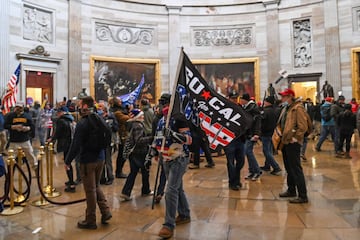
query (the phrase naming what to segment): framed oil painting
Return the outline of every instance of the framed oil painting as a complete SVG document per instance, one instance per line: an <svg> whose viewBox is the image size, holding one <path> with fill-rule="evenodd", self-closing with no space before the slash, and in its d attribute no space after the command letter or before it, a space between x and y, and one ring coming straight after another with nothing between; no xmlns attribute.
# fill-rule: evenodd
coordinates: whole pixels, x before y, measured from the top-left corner
<svg viewBox="0 0 360 240"><path fill-rule="evenodd" d="M90 61L90 94L95 97L96 101L104 100L107 101L109 97L119 97L130 93L138 87L141 81L142 77L144 77L144 82L138 99L147 98L151 103L155 103L159 96L160 86L159 78L160 74L160 59L143 59L121 58L95 56L91 56Z"/></svg>
<svg viewBox="0 0 360 240"><path fill-rule="evenodd" d="M232 92L237 92L241 97L244 92L249 93L249 95L259 101L260 96L259 79L259 58L238 58L234 59L217 59L195 60L191 60L201 74L202 76L214 90L226 97Z"/></svg>

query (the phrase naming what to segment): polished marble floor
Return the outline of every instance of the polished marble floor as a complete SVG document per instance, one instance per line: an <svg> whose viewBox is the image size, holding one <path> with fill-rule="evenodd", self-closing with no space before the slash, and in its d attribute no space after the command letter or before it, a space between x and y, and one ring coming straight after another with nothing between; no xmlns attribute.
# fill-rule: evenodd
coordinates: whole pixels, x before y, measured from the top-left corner
<svg viewBox="0 0 360 240"><path fill-rule="evenodd" d="M307 155L308 160L303 165L308 190L309 204L290 204L285 200L278 198L278 193L284 190L286 185L286 175L276 176L266 173L256 182L243 180L247 172L247 164L242 171L242 178L243 188L239 191L228 190L226 163L224 156L214 158L216 165L213 169L205 168L203 162L200 169L188 170L184 177L185 190L190 204L192 221L188 224L177 226L173 239L310 239L343 240L360 239L360 146L351 150L352 160L335 158L331 142L325 142L321 152L314 152L314 142L310 141L308 146ZM104 240L121 239L159 239L157 234L163 222L164 210L164 200L151 209L151 197L141 197L141 188L139 175L133 191L133 201L123 202L119 197L125 179L116 179L112 185L102 186L112 210L113 217L108 225L101 225L98 218L98 230L81 230L76 227L77 222L84 218L85 202L69 205L57 205L51 204L41 207L32 206L31 202L40 198L37 186L33 181L30 199L23 212L12 216L0 216L0 239L50 239L72 239L76 240L89 239L100 239ZM56 158L54 170L54 186L62 195L52 200L62 202L84 198L82 186L77 187L77 193L65 193L63 184L66 179L60 153ZM258 161L262 166L264 159L260 145L256 145L255 150ZM154 163L151 170L151 185L153 185L156 168ZM277 155L276 158L282 167L281 155ZM41 230L37 233L32 232L40 226ZM128 163L125 168L128 172ZM0 183L3 186L3 177Z"/></svg>

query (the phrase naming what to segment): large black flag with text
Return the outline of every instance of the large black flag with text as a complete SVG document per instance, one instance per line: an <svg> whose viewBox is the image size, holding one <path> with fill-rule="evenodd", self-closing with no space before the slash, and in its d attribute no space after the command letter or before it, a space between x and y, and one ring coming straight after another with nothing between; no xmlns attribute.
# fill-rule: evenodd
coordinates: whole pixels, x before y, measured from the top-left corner
<svg viewBox="0 0 360 240"><path fill-rule="evenodd" d="M244 134L249 127L250 129L252 122L252 117L240 106L230 101L213 90L202 77L190 60L186 54L182 52L183 56L176 85L175 96L172 112L172 116L176 118L178 117L185 118L189 123L201 128L205 133L208 138L210 144L210 148L214 150L221 146L226 146L234 139L239 136Z"/></svg>

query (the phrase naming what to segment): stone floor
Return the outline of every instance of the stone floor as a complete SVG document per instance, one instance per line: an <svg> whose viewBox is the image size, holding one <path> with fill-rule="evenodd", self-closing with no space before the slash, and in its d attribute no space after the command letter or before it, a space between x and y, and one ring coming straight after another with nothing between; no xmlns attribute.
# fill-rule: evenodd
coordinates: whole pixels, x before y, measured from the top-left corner
<svg viewBox="0 0 360 240"><path fill-rule="evenodd" d="M274 176L265 172L259 181L254 182L241 179L244 187L239 191L228 190L226 163L225 157L215 157L216 166L212 169L205 168L203 162L200 169L188 170L184 177L185 190L190 204L192 221L188 224L177 226L173 239L310 239L343 240L360 239L360 150L355 148L351 150L352 160L335 158L332 150L332 143L327 142L322 146L323 152L314 152L314 141L309 141L307 156L308 160L303 165L308 190L309 204L291 205L285 200L278 198L278 193L284 190L286 185L285 171L281 176ZM23 212L15 215L0 217L0 239L14 240L25 239L101 239L105 240L120 239L159 239L157 234L164 220L164 200L151 210L151 197L141 197L140 177L138 177L133 193L133 201L123 202L119 197L125 179L116 179L113 185L102 186L111 207L113 216L109 225L101 225L99 221L97 230L81 230L76 227L77 222L84 218L85 202L68 205L55 205L51 204L41 207L32 206L30 202L39 199L39 192L33 180L30 199ZM77 193L64 193L64 187L65 175L61 156L59 153L54 169L54 186L62 195L52 200L59 202L64 202L84 198L81 186L77 187ZM263 164L264 159L260 144L254 148L260 165ZM153 185L156 168L154 163L151 172L151 184ZM242 171L242 178L247 174L247 164ZM277 155L276 159L282 164L281 155ZM37 233L32 232L40 226L41 230ZM3 187L3 177L0 182Z"/></svg>

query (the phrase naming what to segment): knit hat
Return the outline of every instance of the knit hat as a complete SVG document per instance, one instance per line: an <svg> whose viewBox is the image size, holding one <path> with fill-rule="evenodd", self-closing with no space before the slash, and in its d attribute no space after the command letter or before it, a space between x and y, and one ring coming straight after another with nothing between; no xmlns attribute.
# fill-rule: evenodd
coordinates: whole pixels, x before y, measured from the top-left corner
<svg viewBox="0 0 360 240"><path fill-rule="evenodd" d="M248 93L244 93L241 98L242 99L248 101L252 100L250 99L250 95Z"/></svg>
<svg viewBox="0 0 360 240"><path fill-rule="evenodd" d="M139 118L144 115L143 111L142 111L139 109L134 109L130 111L131 116L132 114L132 119L134 120Z"/></svg>
<svg viewBox="0 0 360 240"><path fill-rule="evenodd" d="M273 105L275 103L275 99L274 96L269 96L265 98L265 101Z"/></svg>

